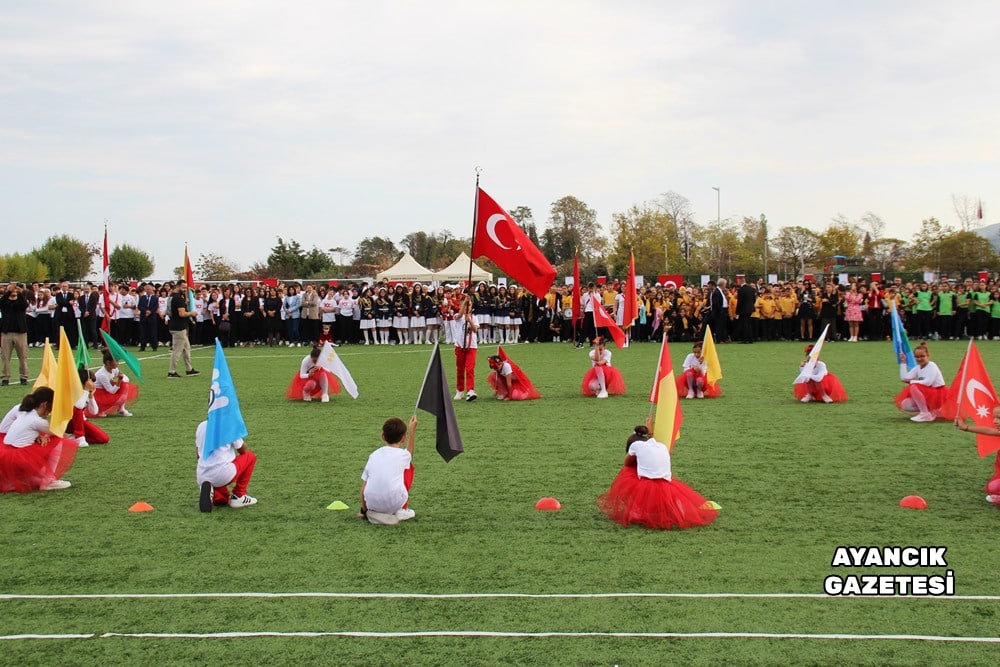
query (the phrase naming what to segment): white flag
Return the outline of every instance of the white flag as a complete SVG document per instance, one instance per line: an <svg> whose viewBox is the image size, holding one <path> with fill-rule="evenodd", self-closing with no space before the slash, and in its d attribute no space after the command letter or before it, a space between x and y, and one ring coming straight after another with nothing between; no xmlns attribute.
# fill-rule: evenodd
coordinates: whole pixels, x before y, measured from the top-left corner
<svg viewBox="0 0 1000 667"><path fill-rule="evenodd" d="M333 348L330 342L326 342L322 348L318 362L318 365L336 376L343 385L346 391L356 400L358 396L358 388L351 375L339 356Z"/></svg>

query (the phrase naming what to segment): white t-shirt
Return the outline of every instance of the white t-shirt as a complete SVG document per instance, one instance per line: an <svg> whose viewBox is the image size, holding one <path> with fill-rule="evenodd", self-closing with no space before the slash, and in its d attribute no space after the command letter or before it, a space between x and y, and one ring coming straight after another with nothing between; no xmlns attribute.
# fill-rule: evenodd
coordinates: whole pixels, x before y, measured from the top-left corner
<svg viewBox="0 0 1000 667"><path fill-rule="evenodd" d="M237 450L245 444L242 438L218 448L211 452L206 461L203 456L207 426L207 420L200 423L196 431L196 443L198 458L196 474L197 482L199 486L206 481L216 487L226 486L235 478L237 470L233 462L237 455Z"/></svg>
<svg viewBox="0 0 1000 667"><path fill-rule="evenodd" d="M624 294L618 293L615 297L616 316L615 316L616 324L620 326L624 325L624 305L625 299Z"/></svg>
<svg viewBox="0 0 1000 667"><path fill-rule="evenodd" d="M10 410L0 422L0 433L7 433L13 424L21 414L27 414L20 412L20 402L10 409Z"/></svg>
<svg viewBox="0 0 1000 667"><path fill-rule="evenodd" d="M88 412L93 415L97 414L99 410L99 407L93 397L92 392L86 391L86 389L74 405L74 408L82 410L86 413Z"/></svg>
<svg viewBox="0 0 1000 667"><path fill-rule="evenodd" d="M703 361L699 361L697 356L693 353L689 353L685 358L682 366L683 370L694 369L702 373L703 374L707 372L707 362Z"/></svg>
<svg viewBox="0 0 1000 667"><path fill-rule="evenodd" d="M478 349L477 336L470 323L466 329L467 322L463 317L449 322L452 327L452 339L455 343L455 348Z"/></svg>
<svg viewBox="0 0 1000 667"><path fill-rule="evenodd" d="M504 361L498 371L498 375L505 377L509 376L513 373L513 369L508 361Z"/></svg>
<svg viewBox="0 0 1000 667"><path fill-rule="evenodd" d="M928 361L925 367L916 366L910 371L906 370L905 364L900 364L900 376L902 380L907 380L911 384L919 384L934 387L944 386L945 382L942 373L936 364L932 361Z"/></svg>
<svg viewBox="0 0 1000 667"><path fill-rule="evenodd" d="M109 371L103 366L95 372L95 385L100 388L111 394L115 394L121 389L121 385L116 385L112 384L112 380L117 376L122 375L122 382L129 382L128 377L123 375L117 367Z"/></svg>
<svg viewBox="0 0 1000 667"><path fill-rule="evenodd" d="M644 441L633 442L629 449L628 453L637 457L637 473L639 477L654 479L664 479L670 481L672 477L670 453L668 447L652 438Z"/></svg>
<svg viewBox="0 0 1000 667"><path fill-rule="evenodd" d="M32 445L41 434L50 434L49 422L44 418L39 416L35 409L28 413L24 413L14 421L4 439L4 444L20 448Z"/></svg>
<svg viewBox="0 0 1000 667"><path fill-rule="evenodd" d="M306 379L310 377L310 373L314 368L318 366L317 362L312 359L310 355L306 355L303 359L300 366L299 377L302 379Z"/></svg>
<svg viewBox="0 0 1000 667"><path fill-rule="evenodd" d="M322 322L327 323L335 322L337 309L336 293L328 293L320 302L320 306Z"/></svg>
<svg viewBox="0 0 1000 667"><path fill-rule="evenodd" d="M608 366L612 365L611 364L611 360L612 354L610 350L605 349L598 358L595 349L591 349L588 354L593 366L596 366L598 360L605 360Z"/></svg>
<svg viewBox="0 0 1000 667"><path fill-rule="evenodd" d="M365 502L369 510L391 514L402 508L408 499L408 493L404 485L404 473L411 463L411 455L406 449L385 445L374 451L369 457L362 474L361 479L366 482L364 493Z"/></svg>

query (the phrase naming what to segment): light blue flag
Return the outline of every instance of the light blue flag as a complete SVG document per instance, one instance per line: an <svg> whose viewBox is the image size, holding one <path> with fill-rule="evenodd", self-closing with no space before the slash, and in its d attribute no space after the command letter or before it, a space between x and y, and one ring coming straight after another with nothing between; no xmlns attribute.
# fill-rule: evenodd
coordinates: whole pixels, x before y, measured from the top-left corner
<svg viewBox="0 0 1000 667"><path fill-rule="evenodd" d="M899 364L899 357L900 353L905 354L907 370L912 370L916 365L915 358L904 327L894 303L890 310L891 314L892 336L893 347L896 363Z"/></svg>
<svg viewBox="0 0 1000 667"><path fill-rule="evenodd" d="M208 412L203 458L207 459L214 450L246 436L248 433L225 356L221 344L217 338Z"/></svg>

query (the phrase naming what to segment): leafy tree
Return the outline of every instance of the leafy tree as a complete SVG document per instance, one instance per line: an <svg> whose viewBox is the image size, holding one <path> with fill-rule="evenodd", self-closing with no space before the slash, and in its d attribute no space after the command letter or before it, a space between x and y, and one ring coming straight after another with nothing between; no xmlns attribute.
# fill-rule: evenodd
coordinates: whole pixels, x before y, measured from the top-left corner
<svg viewBox="0 0 1000 667"><path fill-rule="evenodd" d="M354 254L354 266L351 268L359 273L370 273L370 270L361 270L367 267L375 267L376 271L388 268L399 259L400 253L393 242L386 238L376 236L363 239L358 245Z"/></svg>
<svg viewBox="0 0 1000 667"><path fill-rule="evenodd" d="M868 256L873 264L879 267L881 271L896 268L897 265L906 258L907 251L906 246L906 242L896 238L881 238L871 243Z"/></svg>
<svg viewBox="0 0 1000 667"><path fill-rule="evenodd" d="M267 259L268 272L270 276L283 279L298 277L305 260L305 253L298 242L293 240L287 243L279 236Z"/></svg>
<svg viewBox="0 0 1000 667"><path fill-rule="evenodd" d="M149 254L144 251L126 244L122 244L114 247L109 256L109 276L112 281L133 280L141 280L152 274L155 267L153 259Z"/></svg>
<svg viewBox="0 0 1000 667"><path fill-rule="evenodd" d="M454 238L449 230L438 233L414 232L403 238L401 245L422 265L434 271L446 267L464 250L469 250L469 240Z"/></svg>
<svg viewBox="0 0 1000 667"><path fill-rule="evenodd" d="M773 241L777 259L793 267L793 273L802 276L805 272L805 266L815 261L821 247L819 235L809 229L799 226L783 227Z"/></svg>
<svg viewBox="0 0 1000 667"><path fill-rule="evenodd" d="M935 216L922 221L919 231L913 236L910 253L907 258L906 267L912 270L935 267L939 263L938 258L939 245L946 238L956 233L953 227L943 225Z"/></svg>
<svg viewBox="0 0 1000 667"><path fill-rule="evenodd" d="M949 274L954 273L968 275L975 271L991 269L996 265L998 258L989 240L973 231L959 231L944 238L937 244L937 264L928 264L938 271Z"/></svg>
<svg viewBox="0 0 1000 667"><path fill-rule="evenodd" d="M33 253L25 254L14 253L7 255L0 256L0 281L6 282L15 281L28 283L47 280L49 275L47 266Z"/></svg>
<svg viewBox="0 0 1000 667"><path fill-rule="evenodd" d="M237 266L218 253L201 253L195 263L193 269L195 280L214 281L225 281L232 280L239 271Z"/></svg>
<svg viewBox="0 0 1000 667"><path fill-rule="evenodd" d="M658 208L654 209L646 204L641 206L634 205L626 212L612 214L611 243L612 249L607 260L620 275L625 275L631 253L635 258L636 273L642 275L656 275L662 272L671 272L671 264L674 272L683 271L683 259L675 225L669 214Z"/></svg>
<svg viewBox="0 0 1000 667"><path fill-rule="evenodd" d="M661 195L658 206L668 214L675 225L678 243L682 250L686 261L690 261L691 240L698 234L698 226L693 220L693 212L691 202L684 196L674 191L669 191Z"/></svg>
<svg viewBox="0 0 1000 667"><path fill-rule="evenodd" d="M860 255L862 235L857 226L849 221L844 215L837 215L826 230L819 235L820 243L820 256L824 259L829 259L836 255L842 255L848 257L854 257Z"/></svg>
<svg viewBox="0 0 1000 667"><path fill-rule="evenodd" d="M551 206L547 232L552 231L551 235L543 234L543 251L553 263L560 263L573 259L577 249L585 256L595 259L603 254L606 242L597 223L596 211L587 207L585 203L572 196L566 196L554 202Z"/></svg>
<svg viewBox="0 0 1000 667"><path fill-rule="evenodd" d="M523 206L519 206L509 211L511 216L522 228L528 238L537 246L539 245L539 240L537 228L533 218L533 213L530 207Z"/></svg>
<svg viewBox="0 0 1000 667"><path fill-rule="evenodd" d="M41 246L33 251L40 261L48 267L50 276L54 279L65 279L75 281L83 279L90 273L93 260L100 252L96 246L92 246L67 235L49 237Z"/></svg>
<svg viewBox="0 0 1000 667"><path fill-rule="evenodd" d="M329 254L314 246L314 247L304 254L302 262L299 268L299 277L312 278L331 277L335 272L335 265Z"/></svg>

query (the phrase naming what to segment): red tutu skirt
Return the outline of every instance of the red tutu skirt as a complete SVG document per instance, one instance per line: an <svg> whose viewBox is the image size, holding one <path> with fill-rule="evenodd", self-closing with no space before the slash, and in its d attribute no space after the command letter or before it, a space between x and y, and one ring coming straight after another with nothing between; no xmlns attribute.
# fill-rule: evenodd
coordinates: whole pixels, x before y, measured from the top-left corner
<svg viewBox="0 0 1000 667"><path fill-rule="evenodd" d="M47 445L32 444L26 447L16 447L0 444L0 493L16 492L25 493L38 490L59 479L74 463L78 447L77 441L71 438L59 438L51 435Z"/></svg>
<svg viewBox="0 0 1000 667"><path fill-rule="evenodd" d="M94 417L103 417L117 413L123 407L131 404L138 398L139 390L137 386L129 382L122 382L117 393L112 394L101 388L96 388L94 392L94 399L98 406L98 412Z"/></svg>
<svg viewBox="0 0 1000 667"><path fill-rule="evenodd" d="M707 384L705 375L693 369L689 369L676 378L677 391L679 397L686 397L689 390L688 383L688 377L694 377L695 392L700 382L703 392L705 398L714 398L722 395L722 387L717 383L711 384Z"/></svg>
<svg viewBox="0 0 1000 667"><path fill-rule="evenodd" d="M848 398L845 390L842 384L836 376L832 373L828 373L821 381L811 381L803 383L798 383L793 385L793 393L796 399L802 400L807 394L811 395L814 402L824 402L823 397L824 393L832 399L832 402L845 402Z"/></svg>
<svg viewBox="0 0 1000 667"><path fill-rule="evenodd" d="M509 394L506 380L496 371L492 371L487 377L488 382L498 396L502 396L509 400L532 400L540 398L540 394L530 382L522 382L519 378L515 376Z"/></svg>
<svg viewBox="0 0 1000 667"><path fill-rule="evenodd" d="M912 392L919 391L923 396L929 411L933 413L937 418L951 421L956 417L957 409L948 386L932 387L925 385L909 384L895 396L894 400L898 409L904 411L903 404L907 399L911 399Z"/></svg>
<svg viewBox="0 0 1000 667"><path fill-rule="evenodd" d="M711 509L706 498L679 480L650 479L639 477L635 466L623 466L607 492L599 497L596 502L600 510L615 522L623 526L637 524L654 529L688 528L707 525L714 522L719 510Z"/></svg>
<svg viewBox="0 0 1000 667"><path fill-rule="evenodd" d="M987 494L1000 497L1000 452L998 452L994 462L994 471L993 475L987 483L985 490Z"/></svg>
<svg viewBox="0 0 1000 667"><path fill-rule="evenodd" d="M612 366L605 365L600 367L595 366L588 370L583 379L581 386L581 394L588 396L593 396L597 394L599 390L593 387L599 387L599 383L597 377L598 367L604 370L606 389L609 395L617 395L624 394L626 389L623 378L619 370Z"/></svg>
<svg viewBox="0 0 1000 667"><path fill-rule="evenodd" d="M328 384L328 394L339 394L341 390L340 386L334 375L325 369L318 369L313 376L307 379L302 379L297 372L292 380L285 393L286 397L292 400L302 400L304 392L308 391L310 396L314 398L318 397L322 395L322 390L318 378L321 373L326 375Z"/></svg>

